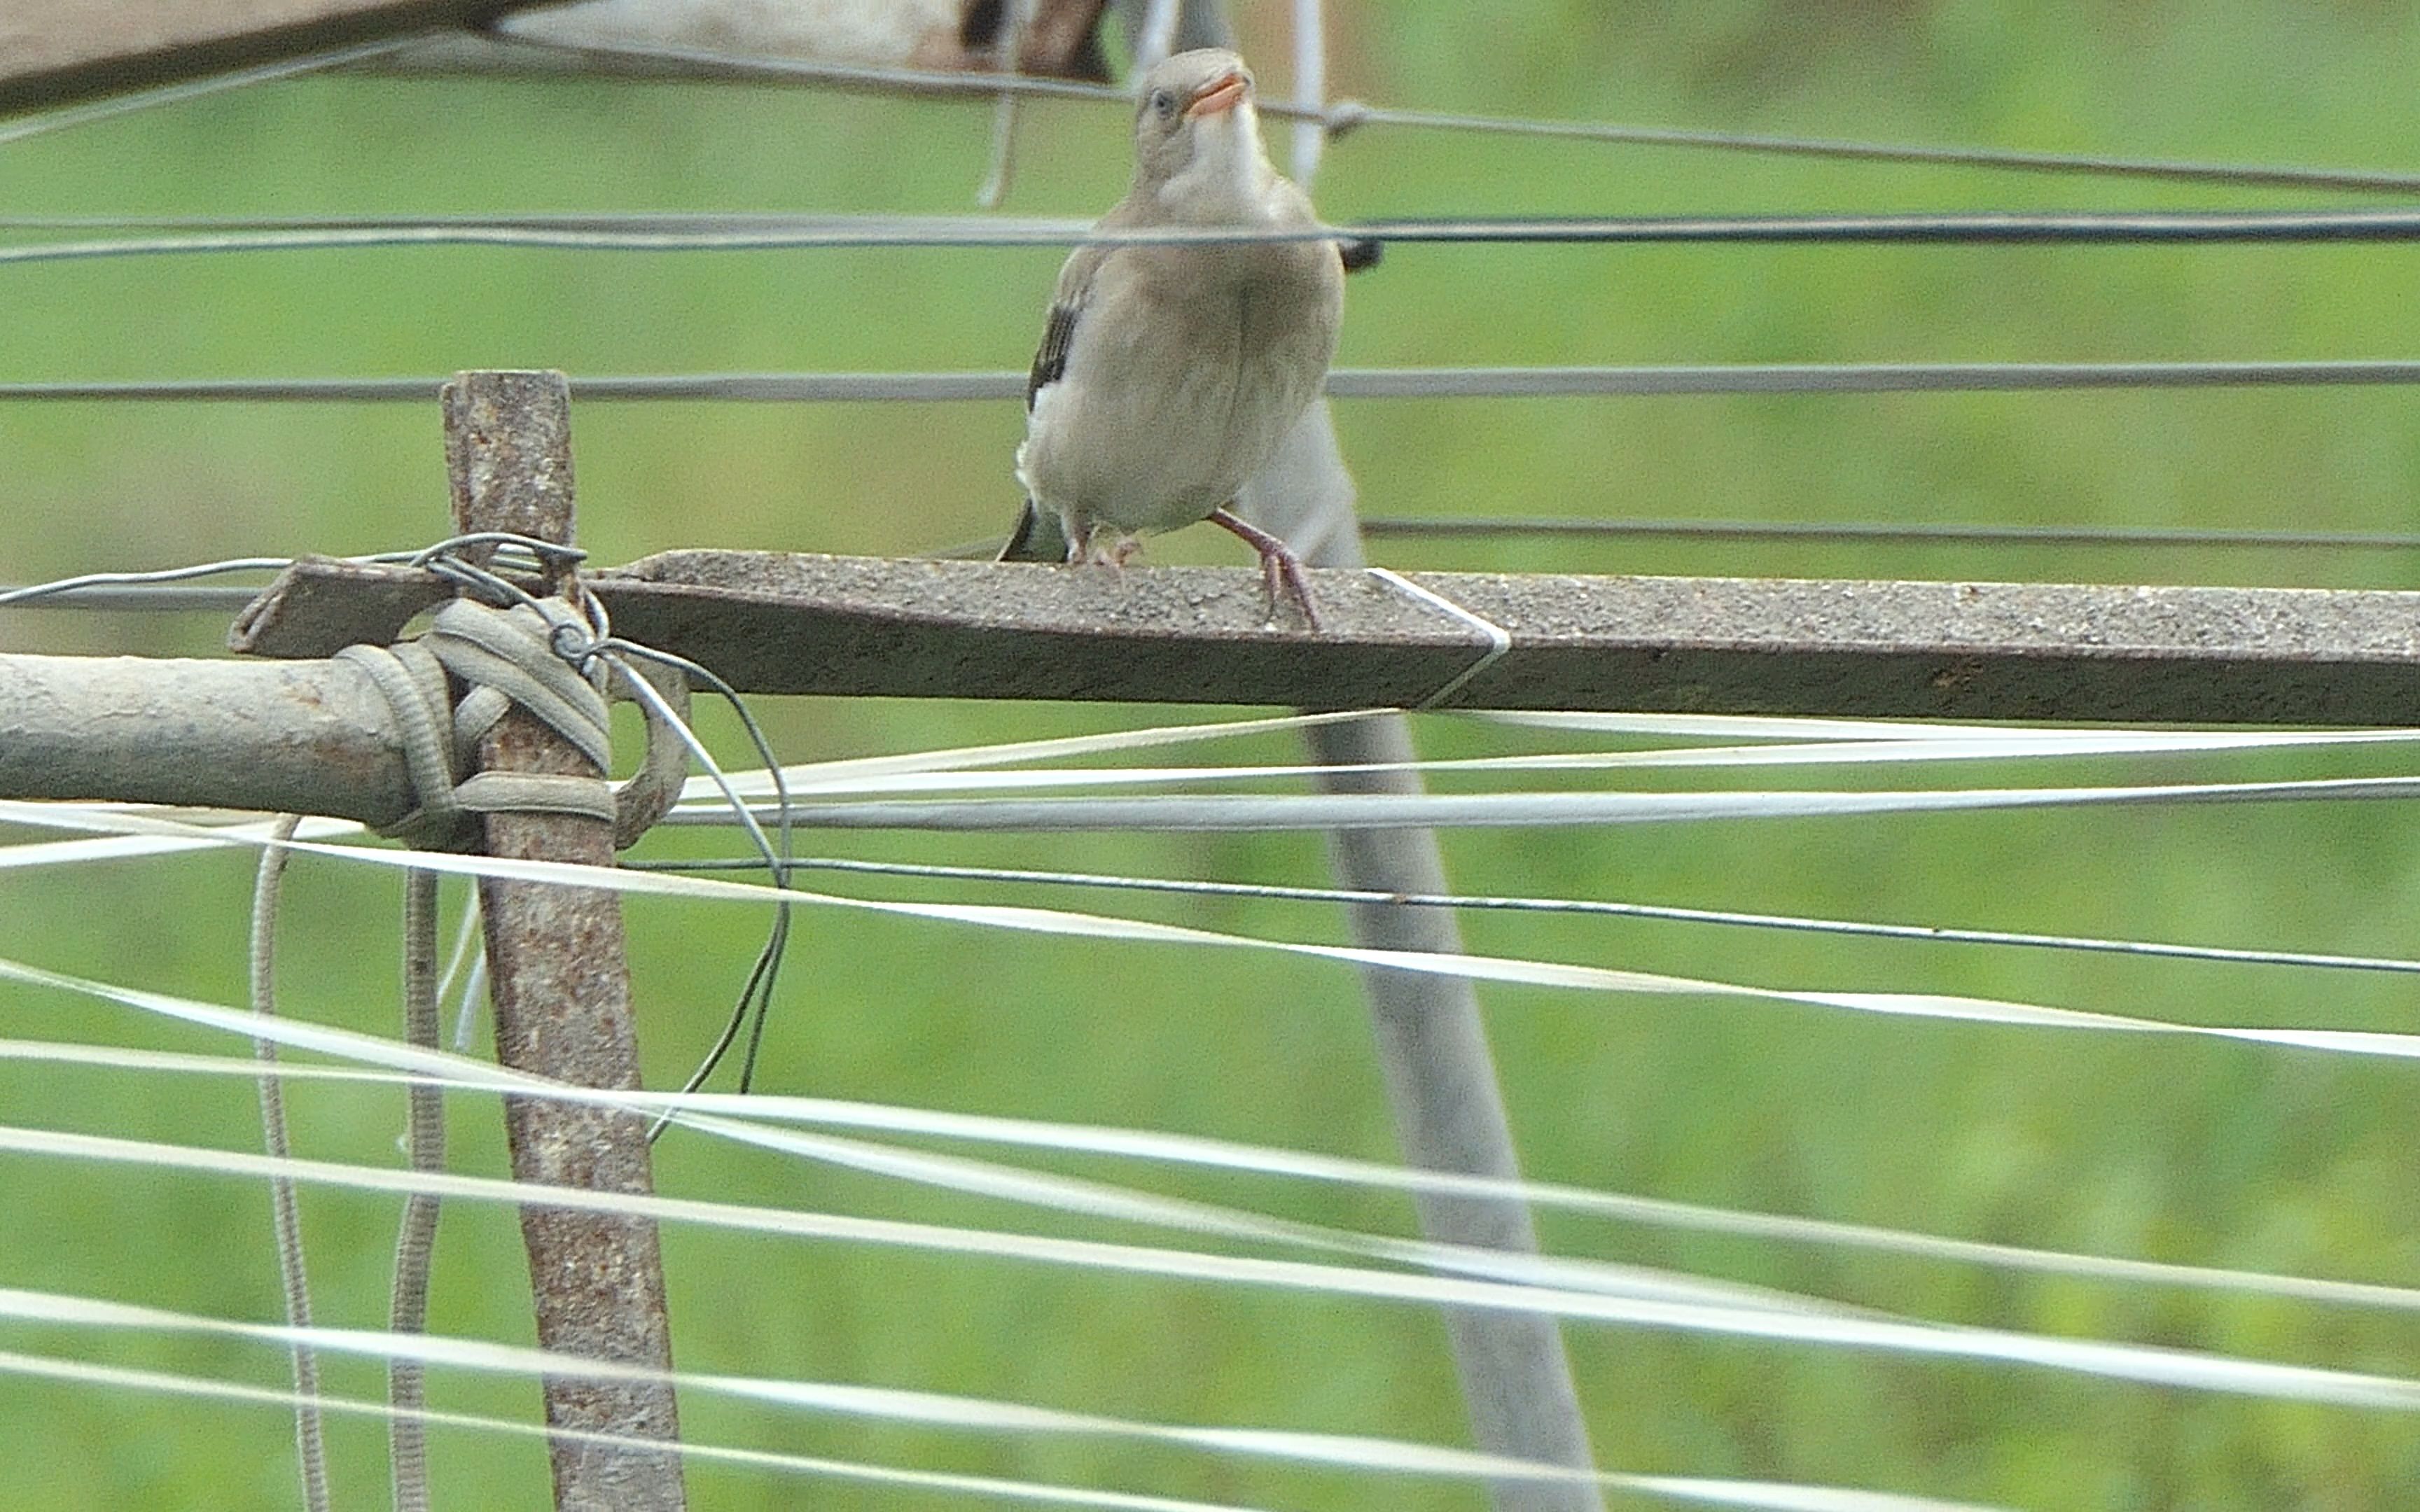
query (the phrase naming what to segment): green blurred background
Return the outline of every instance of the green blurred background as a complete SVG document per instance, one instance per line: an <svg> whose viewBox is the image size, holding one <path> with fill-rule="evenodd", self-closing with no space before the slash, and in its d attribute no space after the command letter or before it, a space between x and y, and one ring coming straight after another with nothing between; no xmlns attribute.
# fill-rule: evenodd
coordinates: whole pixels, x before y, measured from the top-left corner
<svg viewBox="0 0 2420 1512"><path fill-rule="evenodd" d="M1857 1020L1765 1004L1488 991L1510 1103L1533 1174L1619 1190L2060 1248L2390 1282L2412 1279L2414 1137L2408 1069L2251 1047ZM1330 6L1335 90L1404 107L2085 152L2412 168L2420 16L2376 0L1887 0L1376 5ZM1337 420L1370 512L2412 529L2420 444L2403 392L1344 403ZM638 372L1021 367L1059 256L1049 249L639 255L455 248L143 258L0 269L0 379L434 374L484 365ZM2405 357L2420 349L2411 249L1402 248L1351 289L1344 364ZM0 213L359 214L606 209L965 210L985 166L989 108L790 88L346 77L276 84L0 147ZM766 1088L1181 1130L1384 1158L1392 1150L1353 979L1342 968L805 916L767 1045ZM1419 1311L672 1229L664 1237L683 1365L956 1391L1149 1417L1464 1439L1440 1326ZM2045 1373L1582 1326L1570 1338L1602 1463L1621 1470L1807 1479L2042 1507L2373 1507L2405 1504L2420 1468L2412 1419L2106 1384ZM2420 877L2399 809L2351 804L1450 835L1448 866L1463 888L2381 954L2408 950ZM436 408L0 403L0 579L423 543L446 518ZM687 545L913 554L1005 528L1016 407L590 405L575 411L582 540L606 562ZM1318 193L1329 217L2327 204L2326 197L1369 129L1330 147ZM1784 985L1965 992L2188 1021L2410 1028L2398 978L1482 916L1466 924L1474 949ZM1556 1246L1799 1289L1923 1317L2411 1375L2420 1330L2392 1316L2002 1275L1905 1260L1550 1221ZM0 1161L0 1281L261 1319L278 1311L264 1194L249 1184ZM275 1412L0 1380L0 1504L63 1508L282 1505L293 1500L289 1425ZM1401 566L2414 587L2400 555L1502 541L1381 545ZM224 1002L241 993L245 861L214 856L0 878L0 955ZM699 1398L684 1405L691 1437L1291 1507L1477 1507L1478 1492L1268 1470L1129 1447L990 1443L768 1416ZM283 978L287 1012L383 1032L394 1022L395 882L305 859L291 879ZM761 921L728 911L647 903L629 917L650 1083L682 1076L728 1011ZM816 837L826 853L1297 882L1324 874L1311 839ZM1104 728L1154 717L1137 709L795 701L759 709L790 761ZM242 1149L257 1138L249 1088L0 1069L11 1121ZM673 1137L659 1149L667 1192L1043 1230L1152 1237L910 1193ZM1127 164L1113 108L1045 102L1027 109L1012 211L1089 215L1120 193ZM453 1209L440 1234L435 1327L528 1339L527 1275L509 1215ZM393 1205L313 1192L304 1214L322 1319L375 1327L383 1319ZM439 1505L543 1505L542 1447L440 1431L431 1445ZM217 625L26 613L0 618L8 649L204 652ZM302 1153L392 1164L399 1100L307 1086L292 1093ZM2034 764L1990 781L2087 780L2395 771L2389 754ZM0 988L8 1035L230 1049L81 1000ZM697 1466L699 1507L954 1505L929 1494L804 1484ZM280 1382L270 1350L28 1333L24 1347ZM1408 1233L1403 1202L1170 1177L1169 1189ZM1140 899L1116 909L1236 932L1340 939L1328 910ZM380 1504L382 1432L348 1422L332 1430L340 1505ZM1426 754L1565 748L1571 742L1428 720ZM1285 6L1234 8L1264 82L1285 86ZM503 1168L493 1108L464 1101L452 1119L458 1169ZM535 1417L535 1391L442 1379L434 1403ZM868 893L1105 906L1091 895L866 884ZM1204 532L1154 543L1153 560L1239 563L1233 543ZM376 1374L337 1362L332 1390L378 1397ZM1218 748L1234 760L1291 760L1274 738Z"/></svg>

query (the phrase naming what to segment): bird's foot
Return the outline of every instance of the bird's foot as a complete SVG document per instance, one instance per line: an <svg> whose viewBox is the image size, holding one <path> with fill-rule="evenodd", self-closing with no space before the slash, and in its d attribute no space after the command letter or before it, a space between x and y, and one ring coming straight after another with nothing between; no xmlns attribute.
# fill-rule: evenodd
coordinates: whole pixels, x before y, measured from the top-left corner
<svg viewBox="0 0 2420 1512"><path fill-rule="evenodd" d="M1067 563L1122 569L1140 548L1140 541L1132 535L1120 533L1112 540L1105 542L1103 532L1096 529L1086 529L1079 535L1070 534Z"/></svg>
<svg viewBox="0 0 2420 1512"><path fill-rule="evenodd" d="M1300 561L1282 539L1249 523L1222 507L1214 511L1208 518L1251 545L1261 557L1269 623L1275 624L1277 606L1281 596L1291 596L1309 628L1316 633L1322 628Z"/></svg>
<svg viewBox="0 0 2420 1512"><path fill-rule="evenodd" d="M1078 555L1071 555L1070 562L1122 571L1139 552L1141 544L1135 538L1127 535L1106 547L1095 541Z"/></svg>

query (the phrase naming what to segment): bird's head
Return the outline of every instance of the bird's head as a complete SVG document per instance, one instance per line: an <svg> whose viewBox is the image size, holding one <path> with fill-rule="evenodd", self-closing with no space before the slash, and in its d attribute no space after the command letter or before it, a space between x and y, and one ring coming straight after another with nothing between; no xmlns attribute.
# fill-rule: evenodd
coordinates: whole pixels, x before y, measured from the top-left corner
<svg viewBox="0 0 2420 1512"><path fill-rule="evenodd" d="M1173 54L1146 72L1139 83L1136 127L1137 185L1151 189L1180 214L1189 208L1214 215L1229 208L1226 203L1257 195L1272 174L1260 140L1252 73L1238 54L1223 49L1199 49Z"/></svg>

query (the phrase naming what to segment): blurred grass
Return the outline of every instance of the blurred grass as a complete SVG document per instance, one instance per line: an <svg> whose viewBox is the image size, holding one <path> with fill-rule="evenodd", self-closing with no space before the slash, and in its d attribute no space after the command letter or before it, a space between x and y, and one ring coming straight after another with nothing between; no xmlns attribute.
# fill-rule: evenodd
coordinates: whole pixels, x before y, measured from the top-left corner
<svg viewBox="0 0 2420 1512"><path fill-rule="evenodd" d="M1487 994L1516 1124L1536 1174L1608 1187L2021 1242L2366 1279L2412 1279L2408 1071L2244 1047L1849 1020L1809 1009L1501 991ZM1732 0L1690 8L1528 0L1500 6L1333 7L1338 89L1389 105L2201 159L2411 167L2420 20L2387 4ZM1369 511L2411 529L2420 445L2399 392L1346 404L1338 418ZM453 249L144 259L5 270L8 379L381 374L550 364L578 373L1020 366L1057 258L1048 250L649 255ZM2410 247L2276 249L1399 249L1352 289L1348 363L2404 357L2419 346ZM356 213L613 208L963 209L985 161L987 110L773 89L333 78L280 84L0 149L0 213ZM1352 980L1342 969L805 915L767 1051L768 1088L1175 1129L1384 1157L1392 1149ZM1418 1312L675 1230L665 1236L682 1364L987 1394L1149 1416L1461 1438L1440 1330ZM2420 1470L2420 1439L2402 1419L2140 1390L2033 1373L1583 1328L1572 1340L1603 1461L1628 1470L1804 1477L2037 1506L2358 1508L2396 1504ZM2420 876L2398 807L1910 818L1448 837L1462 887L2377 953L2406 950ZM442 528L435 407L0 405L0 578L419 543ZM1010 407L586 406L576 419L582 537L603 561L683 545L912 553L1001 528L1018 419ZM1320 188L1329 215L2314 204L2305 196L1371 130L1333 146ZM1474 949L1779 983L1966 992L2188 1020L2410 1027L2402 980L1588 920L1476 918ZM1934 1316L2411 1374L2420 1330L2397 1320L1556 1221L1559 1243ZM276 1311L264 1200L251 1187L11 1163L0 1279L249 1318ZM272 1414L0 1381L0 1504L64 1507L278 1505L291 1498L287 1427ZM1390 543L1396 565L2414 586L2399 556L1639 542ZM203 856L0 881L0 954L225 1002L242 991L243 865ZM985 1445L690 1403L692 1435L1292 1506L1472 1507L1479 1497L1088 1445ZM384 1030L392 1017L395 885L301 863L285 940L286 1011ZM759 920L652 904L630 916L650 1083L677 1079L728 1011ZM1300 881L1321 870L1309 839L825 837L832 854ZM12 1119L242 1148L254 1140L250 1089L0 1068ZM801 700L762 710L792 760L1114 725L1128 710ZM668 1139L665 1190L1019 1227L1019 1216ZM1015 210L1090 214L1120 191L1125 152L1109 112L1044 103L1026 114ZM440 1240L436 1327L525 1340L527 1280L506 1215L454 1210ZM323 1319L373 1327L384 1315L388 1205L315 1194L305 1203ZM540 1505L541 1448L438 1433L440 1504ZM306 1153L392 1162L394 1101L310 1088L294 1100ZM198 650L215 627L23 614L0 619L11 648ZM193 1045L122 1011L8 990L8 1033ZM1139 897L1117 908L1238 932L1338 938L1325 909ZM2053 779L2394 769L2380 753L2059 766ZM1174 1188L1407 1231L1404 1203L1194 1176ZM278 1381L280 1361L228 1345L110 1341L103 1356ZM380 1435L355 1424L335 1436L339 1496L376 1504ZM699 1506L788 1506L806 1491L700 1468ZM492 1112L465 1102L452 1124L461 1169L502 1168ZM534 1415L535 1392L440 1379L435 1400ZM1281 6L1238 8L1274 88L1283 86ZM1556 743L1431 720L1433 755ZM820 1506L939 1505L914 1493L814 1489ZM1175 536L1155 559L1233 562L1227 544ZM1221 749L1287 761L1277 739Z"/></svg>

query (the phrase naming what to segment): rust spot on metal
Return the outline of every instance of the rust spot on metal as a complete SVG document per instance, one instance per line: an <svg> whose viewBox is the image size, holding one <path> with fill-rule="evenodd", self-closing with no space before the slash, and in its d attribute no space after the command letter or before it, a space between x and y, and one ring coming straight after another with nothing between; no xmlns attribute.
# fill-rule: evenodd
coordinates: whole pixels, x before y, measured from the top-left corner
<svg viewBox="0 0 2420 1512"><path fill-rule="evenodd" d="M1983 675L1984 666L1978 658L1966 657L1947 664L1936 670L1929 680L1931 687L1947 692L1961 693L1968 691Z"/></svg>

